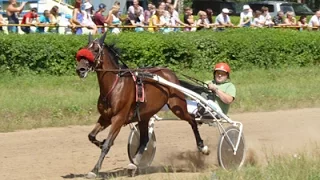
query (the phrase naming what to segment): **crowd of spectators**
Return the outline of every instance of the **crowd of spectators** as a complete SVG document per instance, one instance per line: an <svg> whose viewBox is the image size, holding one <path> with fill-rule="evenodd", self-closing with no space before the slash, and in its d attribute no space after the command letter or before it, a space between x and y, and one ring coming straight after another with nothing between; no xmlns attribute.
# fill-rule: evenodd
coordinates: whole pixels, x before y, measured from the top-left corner
<svg viewBox="0 0 320 180"><path fill-rule="evenodd" d="M134 31L139 32L143 31L156 32L160 31L164 33L180 31L197 31L207 29L223 30L226 27L255 27L257 28L279 26L291 26L303 28L308 27L319 27L320 23L320 11L317 11L307 24L307 16L301 16L298 22L295 18L293 12L285 12L279 11L275 17L271 17L269 13L268 7L262 7L262 9L253 12L249 5L244 5L243 10L240 15L240 21L238 25L234 25L231 21L229 15L229 9L223 8L220 14L214 20L212 9L197 12L198 18L193 17L193 10L189 7L184 8L183 20L180 20L179 14L176 9L177 5L177 1L173 4L171 0L160 2L157 6L151 3L148 4L148 9L144 10L139 4L139 0L133 0L133 4L128 9L126 17L120 14L120 2L116 1L105 17L104 14L107 9L106 4L100 3L96 12L89 0L76 0L72 15L66 14L59 16L59 6L52 7L51 10L45 10L41 16L38 16L36 8L32 8L29 12L24 15L20 24L20 29L27 34L31 32L31 26L36 26L36 32L41 33L49 32L50 33L57 33L59 26L65 27L65 33L82 34L84 28L89 29L93 34L100 33L104 33L106 29L112 33L119 34L122 30L121 25L129 25L133 26ZM8 20L8 24L19 24L17 14L21 13L26 3L24 2L19 6L17 6L16 0L9 0L9 5L6 10ZM18 33L18 27L13 25L8 27L8 33ZM0 14L0 25L5 23L2 16ZM0 31L3 31L2 25ZM104 26L107 24L108 28ZM47 30L44 29L48 26Z"/></svg>

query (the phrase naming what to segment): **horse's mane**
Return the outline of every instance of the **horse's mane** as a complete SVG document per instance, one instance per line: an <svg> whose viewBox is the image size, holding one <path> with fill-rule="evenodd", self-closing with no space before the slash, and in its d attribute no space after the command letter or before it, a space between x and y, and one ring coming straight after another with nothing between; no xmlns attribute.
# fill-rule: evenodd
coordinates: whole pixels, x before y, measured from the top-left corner
<svg viewBox="0 0 320 180"><path fill-rule="evenodd" d="M105 46L109 52L112 58L112 59L116 64L117 65L122 67L120 68L128 68L128 66L122 61L121 61L123 65L121 65L120 66L119 61L121 54L121 50L119 48L118 49L114 43L113 44L105 45Z"/></svg>

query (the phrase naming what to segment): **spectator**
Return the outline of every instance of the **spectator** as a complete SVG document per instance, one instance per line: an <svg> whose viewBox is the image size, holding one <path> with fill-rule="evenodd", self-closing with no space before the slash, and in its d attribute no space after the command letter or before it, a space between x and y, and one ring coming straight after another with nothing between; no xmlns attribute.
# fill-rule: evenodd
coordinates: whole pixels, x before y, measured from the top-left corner
<svg viewBox="0 0 320 180"><path fill-rule="evenodd" d="M143 29L144 23L144 18L143 13L140 8L136 8L138 9L135 9L135 11L133 15L131 13L130 16L130 23L134 26L138 26L135 29L136 32L140 32L145 30Z"/></svg>
<svg viewBox="0 0 320 180"><path fill-rule="evenodd" d="M208 8L206 10L207 18L209 22L209 24L213 24L214 23L213 20L213 13L212 9Z"/></svg>
<svg viewBox="0 0 320 180"><path fill-rule="evenodd" d="M149 20L151 17L152 16L155 14L155 6L151 3L149 3L148 6L148 10L145 10L144 13L144 20L145 20L144 24L147 25L149 24Z"/></svg>
<svg viewBox="0 0 320 180"><path fill-rule="evenodd" d="M264 18L262 16L262 12L258 10L256 10L254 14L254 18L252 22L252 26L255 27L263 27L264 25Z"/></svg>
<svg viewBox="0 0 320 180"><path fill-rule="evenodd" d="M43 14L43 16L42 14L39 18L39 22L38 26L39 25L36 29L36 32L41 33L45 33L45 26L48 26L50 23L50 14L48 10L45 10Z"/></svg>
<svg viewBox="0 0 320 180"><path fill-rule="evenodd" d="M120 9L120 2L119 1L115 1L114 4L115 6L119 6ZM119 8L118 17L121 17L121 12ZM121 21L122 21L122 20L121 19Z"/></svg>
<svg viewBox="0 0 320 180"><path fill-rule="evenodd" d="M167 4L166 8L167 6L167 10L168 12L170 8L171 13L170 11L170 15L174 17L175 19L179 19L180 22L180 20L179 13L176 11L174 5L170 4Z"/></svg>
<svg viewBox="0 0 320 180"><path fill-rule="evenodd" d="M206 12L202 11L199 11L198 14L199 19L196 23L197 27L198 25L197 30L207 29L210 28L209 21L208 21Z"/></svg>
<svg viewBox="0 0 320 180"><path fill-rule="evenodd" d="M166 3L162 1L160 3L159 1L158 9L160 10L164 10L165 12L166 8Z"/></svg>
<svg viewBox="0 0 320 180"><path fill-rule="evenodd" d="M115 1L114 4L115 5L120 7L120 2L119 1Z"/></svg>
<svg viewBox="0 0 320 180"><path fill-rule="evenodd" d="M300 15L300 18L297 24L300 28L299 27L300 31L304 29L304 28L308 26L307 20L307 16L306 15L302 15L301 17Z"/></svg>
<svg viewBox="0 0 320 180"><path fill-rule="evenodd" d="M162 18L160 18L160 21L167 27L160 28L160 31L164 33L168 33L173 31L172 27L171 29L172 24L171 19L171 15L168 11L164 11L164 14Z"/></svg>
<svg viewBox="0 0 320 180"><path fill-rule="evenodd" d="M128 15L134 15L135 11L135 9L140 9L142 13L143 11L144 13L144 9L139 5L139 1L137 0L133 0L133 5L128 8Z"/></svg>
<svg viewBox="0 0 320 180"><path fill-rule="evenodd" d="M1 26L6 24L4 20L2 15L0 13L0 33L3 32L3 26ZM0 4L0 6L0 11L2 8Z"/></svg>
<svg viewBox="0 0 320 180"><path fill-rule="evenodd" d="M106 9L106 5L102 3L100 4L99 5L99 10L95 13L94 18L94 23L98 26L103 26L102 28L100 27L98 29L98 33L104 33L105 31L104 25L106 22L106 20L104 16L103 15L103 11L104 13Z"/></svg>
<svg viewBox="0 0 320 180"><path fill-rule="evenodd" d="M135 19L131 19L129 18L134 17L135 11L139 12L138 11L137 9L140 9L143 13L144 11L144 9L139 5L139 1L137 0L133 0L133 5L129 6L128 11L128 15L126 20L126 24L133 25L130 23L132 22L130 21ZM143 16L143 15L144 14L140 15Z"/></svg>
<svg viewBox="0 0 320 180"><path fill-rule="evenodd" d="M75 25L72 21L72 16L69 14L65 14L65 16L63 17L61 17L59 25L60 24L61 26L65 26L64 30L64 34L71 34L75 33L76 27L76 23Z"/></svg>
<svg viewBox="0 0 320 180"><path fill-rule="evenodd" d="M177 7L178 0L175 0L174 3L175 4L172 4L172 0L165 0L165 6L166 4L165 9L166 10L168 11L169 7L169 5L172 5L175 10Z"/></svg>
<svg viewBox="0 0 320 180"><path fill-rule="evenodd" d="M59 27L58 28L59 18L59 7L57 6L53 6L50 11L50 13L49 17L51 26L49 27L48 32L54 33L58 33ZM52 27L55 26L57 27Z"/></svg>
<svg viewBox="0 0 320 180"><path fill-rule="evenodd" d="M92 5L89 0L85 0L84 7L86 6L89 7L87 6L91 7L85 11L90 15L91 19L92 18L94 13L94 9ZM92 6L89 6L90 5Z"/></svg>
<svg viewBox="0 0 320 180"><path fill-rule="evenodd" d="M115 26L115 28L110 28L110 31L113 33L117 34L121 32L120 30L121 29L117 27L122 24L121 23L119 16L118 18L120 8L121 7L117 6L114 5L110 11L108 16L106 20L107 24L110 26Z"/></svg>
<svg viewBox="0 0 320 180"><path fill-rule="evenodd" d="M23 17L23 18L21 22L22 25L27 25L25 26L21 26L21 30L25 33L28 34L32 31L31 30L30 26L34 26L36 24L32 21L36 19L37 22L35 23L38 23L37 17L38 18L37 12L37 8L33 8L29 11L31 12L26 13Z"/></svg>
<svg viewBox="0 0 320 180"><path fill-rule="evenodd" d="M318 11L316 11L315 15L312 16L309 22L309 27L315 28L314 27L318 28L320 24L320 10Z"/></svg>
<svg viewBox="0 0 320 180"><path fill-rule="evenodd" d="M82 0L76 0L73 12L72 20L73 21L71 22L77 26L81 26L84 18L84 15L80 7L81 7L82 3ZM74 30L75 34L80 35L82 34L82 27L78 27Z"/></svg>
<svg viewBox="0 0 320 180"><path fill-rule="evenodd" d="M274 15L273 21L275 25L276 26L280 26L285 25L284 18L284 12L283 11L279 11L275 17Z"/></svg>
<svg viewBox="0 0 320 180"><path fill-rule="evenodd" d="M173 5L172 0L164 0L165 6L165 10L167 10L168 12L169 5L172 5L174 9L178 6L177 5L178 0L175 1Z"/></svg>
<svg viewBox="0 0 320 180"><path fill-rule="evenodd" d="M253 15L252 17L252 12L250 10L250 6L248 5L244 5L243 8L243 12L241 12L240 17L240 21L239 26L242 27L250 27L251 25L252 19Z"/></svg>
<svg viewBox="0 0 320 180"><path fill-rule="evenodd" d="M171 26L176 26L178 24L185 26L187 26L189 25L184 23L180 20L179 16L174 15L176 11L173 5L169 5L168 7L168 11L170 14L170 18ZM172 30L176 32L179 31L180 28L175 28Z"/></svg>
<svg viewBox="0 0 320 180"><path fill-rule="evenodd" d="M271 27L275 24L272 22L272 18L269 12L269 11L268 7L264 7L266 6L262 7L262 11L261 20L263 20L264 24L265 25Z"/></svg>
<svg viewBox="0 0 320 180"><path fill-rule="evenodd" d="M128 12L128 14L129 24L134 25L135 25L135 20L136 22L137 18L139 19L139 24L141 19L142 21L143 19L142 23L144 20L144 16L143 12L144 12L142 7L137 3L138 1L136 0L137 2L134 1L134 5L129 7ZM139 14L139 17L135 17L137 16L135 15Z"/></svg>
<svg viewBox="0 0 320 180"><path fill-rule="evenodd" d="M184 31L191 31L192 28L191 27L194 23L194 18L192 14L193 14L193 12L191 8L190 7L186 7L184 10L185 14L184 12L184 23L188 25L190 27L186 27L185 26Z"/></svg>
<svg viewBox="0 0 320 180"><path fill-rule="evenodd" d="M87 3L84 3L83 8L84 8L83 15L83 20L81 25L87 27L88 29L92 29L92 33L93 35L97 33L97 27L95 23L93 22L91 16L92 6L89 2L85 2Z"/></svg>
<svg viewBox="0 0 320 180"><path fill-rule="evenodd" d="M228 27L233 26L233 24L231 22L230 18L228 14L229 14L229 9L225 8L223 8L222 11L222 13L221 13L216 17L215 24L219 24L217 25Z"/></svg>
<svg viewBox="0 0 320 180"><path fill-rule="evenodd" d="M8 24L19 24L19 20L17 16L18 13L19 15L22 11L27 2L22 2L22 4L18 7L16 7L16 0L9 0L9 4L6 10L6 12L8 19ZM18 33L18 27L16 26L8 26L8 32L11 33Z"/></svg>
<svg viewBox="0 0 320 180"><path fill-rule="evenodd" d="M294 13L292 11L288 11L286 14L285 25L291 26L295 26L296 24L296 20L294 16Z"/></svg>
<svg viewBox="0 0 320 180"><path fill-rule="evenodd" d="M157 9L155 15L154 15L150 18L149 25L150 26L158 26L156 27L150 27L149 26L148 31L153 32L155 32L159 30L159 27L165 25L165 22L160 20L161 16L165 15L164 14L164 10Z"/></svg>

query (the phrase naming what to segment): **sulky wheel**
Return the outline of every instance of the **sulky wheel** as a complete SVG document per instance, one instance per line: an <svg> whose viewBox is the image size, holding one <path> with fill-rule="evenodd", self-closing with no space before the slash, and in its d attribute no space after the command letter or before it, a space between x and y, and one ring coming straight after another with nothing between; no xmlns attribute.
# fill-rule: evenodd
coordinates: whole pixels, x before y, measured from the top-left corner
<svg viewBox="0 0 320 180"><path fill-rule="evenodd" d="M141 161L138 166L141 169L145 168L150 166L154 158L156 151L156 139L154 131L153 132L151 138L150 138L146 149L143 154ZM140 143L140 132L138 128L138 125L136 125L135 128L133 128L131 129L128 141L128 145L127 149L130 162L133 163L133 159L136 153Z"/></svg>
<svg viewBox="0 0 320 180"><path fill-rule="evenodd" d="M225 133L221 133L220 140L218 146L218 150L217 152L219 165L223 168L227 170L235 169L239 169L244 163L245 157L245 144L243 134L241 136L239 145L236 154L234 154L233 147L234 146L235 147L237 142L240 131L237 127L232 126L225 129Z"/></svg>

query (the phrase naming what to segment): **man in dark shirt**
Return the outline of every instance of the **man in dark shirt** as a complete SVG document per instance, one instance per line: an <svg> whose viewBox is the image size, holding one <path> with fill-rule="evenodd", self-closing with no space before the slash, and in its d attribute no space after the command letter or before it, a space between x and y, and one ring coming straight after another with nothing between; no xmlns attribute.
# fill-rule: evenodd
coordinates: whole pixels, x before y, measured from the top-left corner
<svg viewBox="0 0 320 180"><path fill-rule="evenodd" d="M279 11L275 17L274 16L273 21L275 25L276 26L280 26L285 24L284 21L284 12L283 11Z"/></svg>
<svg viewBox="0 0 320 180"><path fill-rule="evenodd" d="M98 33L104 33L105 31L104 24L105 22L105 18L102 13L105 12L106 8L106 5L102 3L100 4L99 5L99 10L95 13L94 18L94 23L98 26L102 26L104 27L99 27L98 29Z"/></svg>

